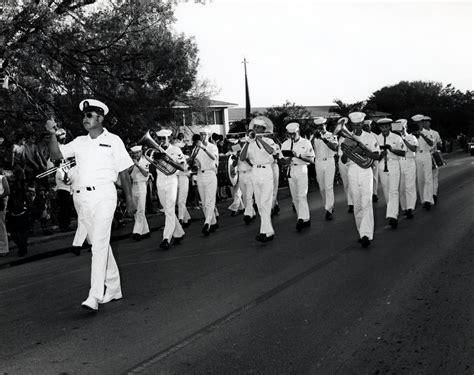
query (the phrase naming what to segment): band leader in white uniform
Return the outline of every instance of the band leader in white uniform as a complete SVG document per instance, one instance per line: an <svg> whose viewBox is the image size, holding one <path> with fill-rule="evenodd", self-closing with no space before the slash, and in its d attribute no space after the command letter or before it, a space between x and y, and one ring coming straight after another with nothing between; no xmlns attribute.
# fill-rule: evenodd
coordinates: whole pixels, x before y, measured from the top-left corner
<svg viewBox="0 0 474 375"><path fill-rule="evenodd" d="M354 215L357 229L359 233L361 246L365 248L369 246L373 238L374 228L374 222L372 201L373 187L373 173L372 168L364 169L350 159L347 160L348 168L348 178L349 188L353 199L354 207ZM365 147L368 152L364 152L365 156L374 160L378 160L380 151L378 143L371 134L362 130L362 123L366 114L360 112L355 112L348 114L354 129L353 134ZM346 159L345 154L342 159Z"/></svg>
<svg viewBox="0 0 474 375"><path fill-rule="evenodd" d="M314 134L313 144L315 155L315 164L316 176L326 213L324 218L327 220L332 220L334 209L334 187L335 165L335 156L337 152L338 145L336 137L331 133L326 130L326 125L327 119L323 117L318 117L314 119L314 123L316 126L316 130Z"/></svg>
<svg viewBox="0 0 474 375"><path fill-rule="evenodd" d="M418 125L419 130L414 134L418 136L419 146L417 150L416 157L417 184L419 196L424 208L429 211L434 202L433 197L433 185L432 162L431 152L434 145L435 135L431 131L424 129L423 121L425 116L420 114L418 114L410 118Z"/></svg>
<svg viewBox="0 0 474 375"><path fill-rule="evenodd" d="M133 183L132 188L132 194L137 210L134 217L135 221L132 233L132 239L138 241L144 238L150 238L150 232L145 213L147 190L147 184L149 177L149 163L142 155L142 146L138 145L131 148L132 158L134 164L129 171Z"/></svg>
<svg viewBox="0 0 474 375"><path fill-rule="evenodd" d="M217 146L210 142L209 139L210 130L203 126L200 130L200 134L201 140L196 142L195 147L197 147L197 153L195 157L198 161L200 168L197 172L197 184L205 219L202 233L207 236L218 228L216 212L217 174L216 176L219 159L219 152Z"/></svg>
<svg viewBox="0 0 474 375"><path fill-rule="evenodd" d="M47 121L46 128L51 134L49 146L52 158L57 159L76 157L77 179L77 187L74 191L75 199L79 200L88 234L92 243L91 285L88 298L81 304L84 308L97 311L99 303L105 303L122 298L122 294L119 271L110 244L111 226L117 204L117 193L114 183L119 176L126 199L126 212L131 215L136 213L131 191L131 183L128 170L133 163L121 139L117 136L107 131L103 126L104 117L108 112L108 107L102 102L92 99L82 100L79 107L83 114L83 126L88 131L88 135L78 137L64 145L58 145L54 130L54 123Z"/></svg>
<svg viewBox="0 0 474 375"><path fill-rule="evenodd" d="M274 161L273 155L276 151L275 143L272 139L262 136L255 136L254 138L250 132L246 143L244 146L240 156L241 161L249 160L252 165L252 171L251 178L256 202L261 221L260 232L256 237L256 241L265 242L273 240L274 236L274 231L271 220L271 214L274 184L273 186L273 174L272 165ZM254 119L254 133L264 133L266 126L265 121L258 119Z"/></svg>
<svg viewBox="0 0 474 375"><path fill-rule="evenodd" d="M423 125L425 129L430 131L434 137L433 143L434 142L432 149L432 153L436 152L441 143L441 138L439 134L436 130L431 129L431 117L427 116L424 116L423 121ZM432 168L433 184L433 201L436 205L438 198L439 175L439 168Z"/></svg>
<svg viewBox="0 0 474 375"><path fill-rule="evenodd" d="M396 229L398 225L399 203L400 169L400 159L405 157L405 145L401 137L397 134L391 132L391 127L392 119L386 118L377 120L381 133L376 137L381 151L380 157L378 165L379 171L379 176L385 200L387 206L386 211L386 218L393 229Z"/></svg>
<svg viewBox="0 0 474 375"><path fill-rule="evenodd" d="M176 215L175 210L178 188L178 183L177 170L170 175L165 174L157 167L157 173L156 184L159 199L163 207L165 216L165 224L163 232L163 239L159 247L163 250L168 250L172 244L178 245L185 233ZM160 147L157 151L166 153L173 161L184 169L184 156L180 148L170 144L169 141L172 131L168 129L162 129L156 133L158 146Z"/></svg>
<svg viewBox="0 0 474 375"><path fill-rule="evenodd" d="M416 137L411 134L407 133L407 119L399 119L392 124L392 129L399 131L406 148L405 158L400 158L400 207L408 219L412 219L414 217L413 212L415 208L417 198L416 187L416 163L415 159L416 155L416 150L418 146L418 141Z"/></svg>

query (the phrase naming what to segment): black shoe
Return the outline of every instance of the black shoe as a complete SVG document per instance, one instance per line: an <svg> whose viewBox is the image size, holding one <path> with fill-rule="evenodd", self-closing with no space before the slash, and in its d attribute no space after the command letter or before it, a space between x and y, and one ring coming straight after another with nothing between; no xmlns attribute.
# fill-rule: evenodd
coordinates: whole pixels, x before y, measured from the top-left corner
<svg viewBox="0 0 474 375"><path fill-rule="evenodd" d="M274 235L268 236L266 236L266 234L261 233L256 236L256 240L263 243L270 241L272 241L274 239Z"/></svg>
<svg viewBox="0 0 474 375"><path fill-rule="evenodd" d="M161 249L165 251L169 249L170 248L170 244L168 240L166 239L165 238L159 246Z"/></svg>
<svg viewBox="0 0 474 375"><path fill-rule="evenodd" d="M437 204L438 198L438 196L437 195L433 195L434 204Z"/></svg>
<svg viewBox="0 0 474 375"><path fill-rule="evenodd" d="M407 220L408 219L412 219L414 218L413 211L412 209L408 209L406 213Z"/></svg>
<svg viewBox="0 0 474 375"><path fill-rule="evenodd" d="M405 217L406 216L409 214L407 214L407 210L403 210L402 213Z"/></svg>
<svg viewBox="0 0 474 375"><path fill-rule="evenodd" d="M363 236L361 239L361 244L363 248L367 248L369 247L371 242L368 238L367 236Z"/></svg>
<svg viewBox="0 0 474 375"><path fill-rule="evenodd" d="M391 229L396 229L398 225L398 220L395 218L389 218L389 225L393 228Z"/></svg>
<svg viewBox="0 0 474 375"><path fill-rule="evenodd" d="M211 225L209 228L209 232L213 233L214 232L219 228L219 225L216 221L216 224Z"/></svg>
<svg viewBox="0 0 474 375"><path fill-rule="evenodd" d="M252 217L248 215L244 215L243 221L244 219L245 224L247 224L247 225L254 220L254 217Z"/></svg>
<svg viewBox="0 0 474 375"><path fill-rule="evenodd" d="M137 233L133 233L132 236L132 240L136 241L140 241L142 236L141 235Z"/></svg>
<svg viewBox="0 0 474 375"><path fill-rule="evenodd" d="M423 204L423 208L427 210L428 212L431 208L431 203L429 202L424 202Z"/></svg>
<svg viewBox="0 0 474 375"><path fill-rule="evenodd" d="M72 250L71 252L76 256L80 256L81 252L82 246L72 246Z"/></svg>
<svg viewBox="0 0 474 375"><path fill-rule="evenodd" d="M326 211L325 220L329 221L333 219L333 215L332 212L328 211Z"/></svg>
<svg viewBox="0 0 474 375"><path fill-rule="evenodd" d="M301 231L304 226L304 221L302 219L298 219L296 226L296 230L299 231Z"/></svg>
<svg viewBox="0 0 474 375"><path fill-rule="evenodd" d="M232 211L231 216L234 217L238 215L238 211Z"/></svg>
<svg viewBox="0 0 474 375"><path fill-rule="evenodd" d="M352 205L348 205L348 211L346 212L351 213L355 212L354 211L354 206Z"/></svg>
<svg viewBox="0 0 474 375"><path fill-rule="evenodd" d="M202 231L201 231L205 236L209 236L210 232L210 228L209 224L205 224L203 227Z"/></svg>
<svg viewBox="0 0 474 375"><path fill-rule="evenodd" d="M372 199L373 202L378 202L378 196L375 194L373 194Z"/></svg>
<svg viewBox="0 0 474 375"><path fill-rule="evenodd" d="M142 240L143 239L146 239L151 238L151 235L149 231L148 233L141 235Z"/></svg>
<svg viewBox="0 0 474 375"><path fill-rule="evenodd" d="M304 222L304 227L310 227L311 225L311 221L309 220Z"/></svg>
<svg viewBox="0 0 474 375"><path fill-rule="evenodd" d="M182 237L172 237L172 245L179 245L181 242L184 236L180 236Z"/></svg>

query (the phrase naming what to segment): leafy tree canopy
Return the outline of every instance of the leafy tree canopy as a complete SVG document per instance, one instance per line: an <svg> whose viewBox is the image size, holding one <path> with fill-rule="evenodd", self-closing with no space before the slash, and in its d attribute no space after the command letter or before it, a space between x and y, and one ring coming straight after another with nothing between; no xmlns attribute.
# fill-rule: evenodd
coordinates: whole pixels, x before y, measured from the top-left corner
<svg viewBox="0 0 474 375"><path fill-rule="evenodd" d="M297 105L286 100L286 103L280 106L276 106L269 108L267 108L263 115L269 118L274 123L274 132L281 141L285 138L286 128L287 124L293 121L300 123L300 131L303 135L311 132L312 117L310 112L303 106Z"/></svg>

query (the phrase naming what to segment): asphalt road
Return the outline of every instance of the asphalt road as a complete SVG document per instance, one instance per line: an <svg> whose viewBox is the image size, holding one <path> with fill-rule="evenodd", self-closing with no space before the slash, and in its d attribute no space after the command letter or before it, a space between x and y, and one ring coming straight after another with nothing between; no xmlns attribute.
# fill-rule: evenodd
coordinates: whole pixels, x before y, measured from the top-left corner
<svg viewBox="0 0 474 375"><path fill-rule="evenodd" d="M275 241L265 244L255 243L259 223L244 224L241 218L222 213L219 231L209 237L202 237L198 223L189 227L183 243L167 252L157 251L161 238L155 232L151 239L137 243L125 240L113 244L121 271L124 299L102 306L97 314L82 311L80 303L88 293L90 256L60 256L0 271L0 374L113 374L128 373L161 374L352 374L378 373L474 374L474 252L474 158L463 154L452 159L440 172L440 202L431 211L417 210L413 220L402 219L396 231L385 225L383 198L375 205L376 231L372 247L363 250L358 243L353 215L347 214L341 186L337 188L335 221L326 223L319 193L314 191L309 197L313 225L301 233L295 231L295 218L288 199L281 200L282 212L274 219Z"/></svg>

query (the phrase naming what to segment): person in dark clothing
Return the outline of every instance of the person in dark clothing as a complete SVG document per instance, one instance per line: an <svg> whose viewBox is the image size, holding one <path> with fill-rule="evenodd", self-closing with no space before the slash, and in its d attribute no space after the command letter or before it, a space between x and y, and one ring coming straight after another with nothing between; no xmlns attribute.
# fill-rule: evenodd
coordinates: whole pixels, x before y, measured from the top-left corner
<svg viewBox="0 0 474 375"><path fill-rule="evenodd" d="M7 220L6 218L7 227L12 239L16 243L18 250L18 256L22 257L27 254L28 228L28 218L27 201L25 187L20 179L14 174L9 178L10 190L10 194L8 203Z"/></svg>

